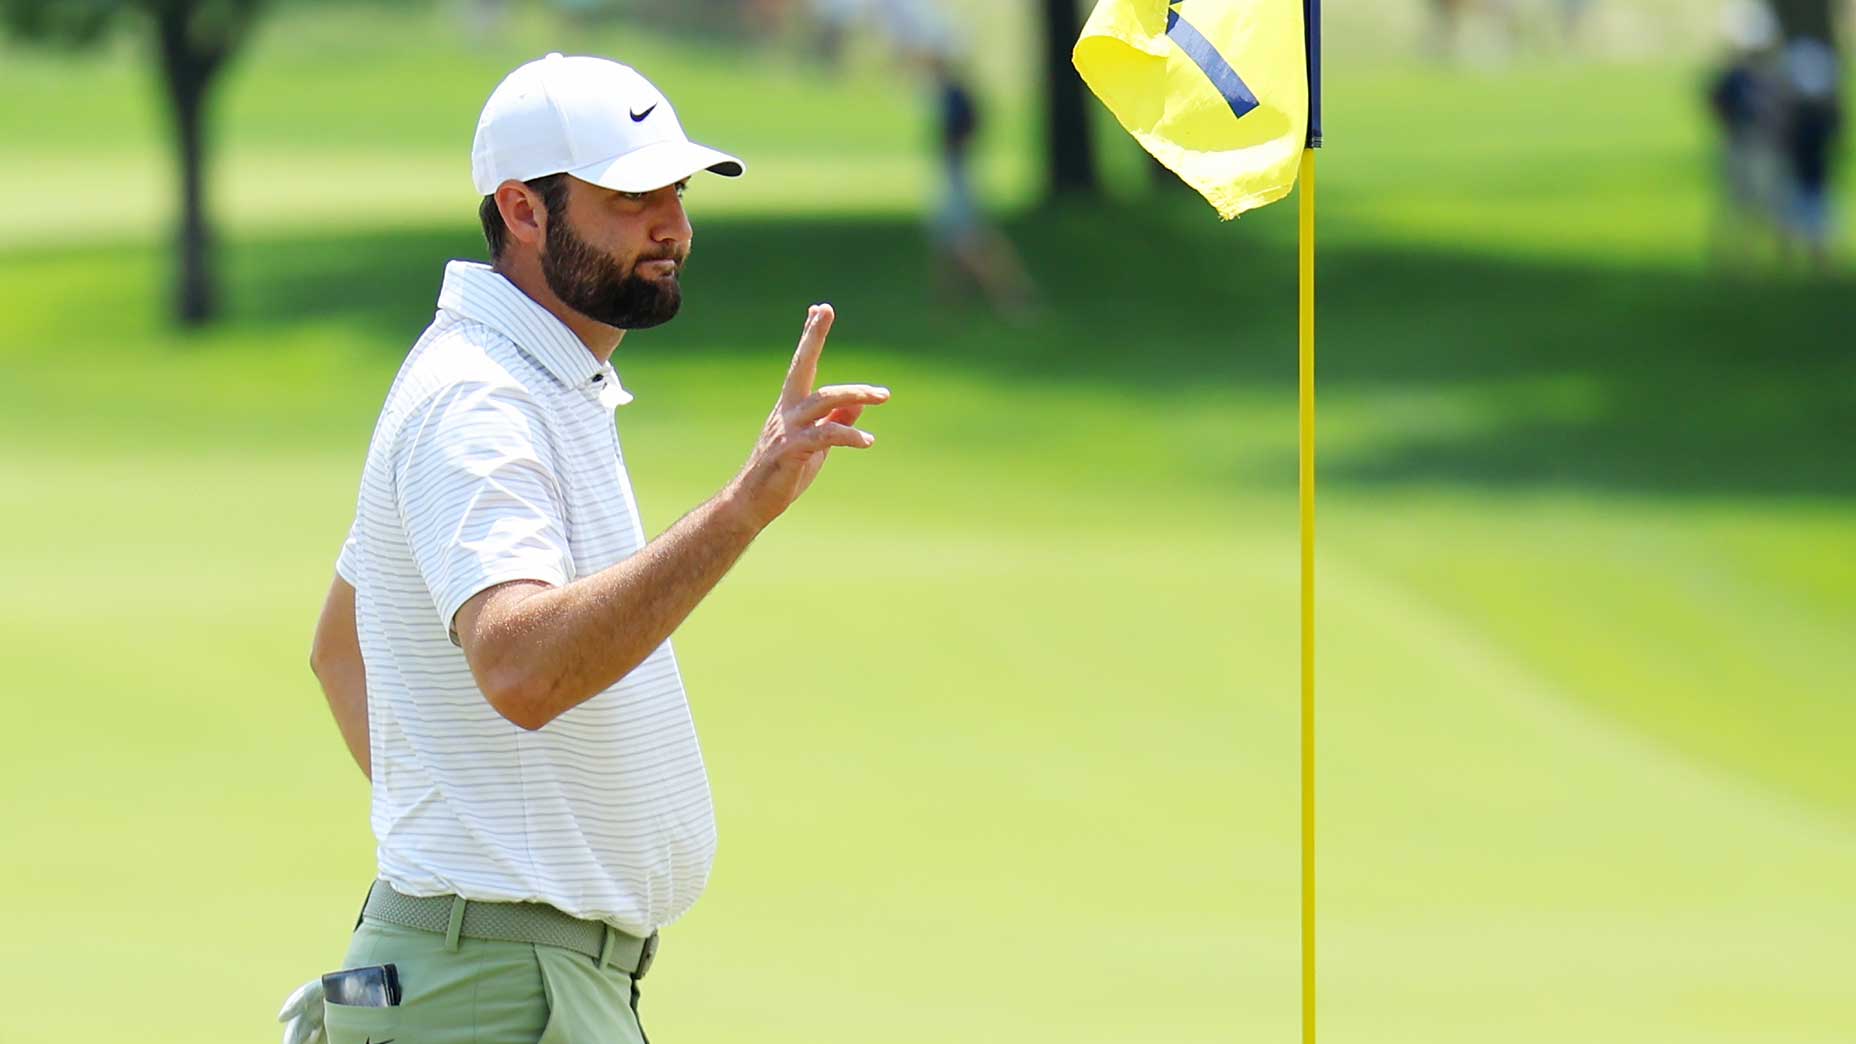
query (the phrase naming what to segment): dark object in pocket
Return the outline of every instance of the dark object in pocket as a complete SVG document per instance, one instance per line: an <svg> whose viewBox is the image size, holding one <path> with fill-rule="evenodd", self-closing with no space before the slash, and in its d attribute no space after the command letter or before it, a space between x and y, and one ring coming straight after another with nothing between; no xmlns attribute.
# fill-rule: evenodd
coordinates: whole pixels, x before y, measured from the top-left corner
<svg viewBox="0 0 1856 1044"><path fill-rule="evenodd" d="M399 1005L402 997L396 966L388 964L343 970L326 974L321 977L326 1001L332 1004L356 1007L393 1007Z"/></svg>

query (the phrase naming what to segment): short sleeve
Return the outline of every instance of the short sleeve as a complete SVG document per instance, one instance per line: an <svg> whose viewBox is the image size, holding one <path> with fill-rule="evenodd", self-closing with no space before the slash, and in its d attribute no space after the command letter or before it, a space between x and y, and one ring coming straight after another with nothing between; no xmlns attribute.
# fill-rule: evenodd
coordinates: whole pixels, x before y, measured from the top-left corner
<svg viewBox="0 0 1856 1044"><path fill-rule="evenodd" d="M455 615L471 597L495 585L519 580L534 580L558 586L567 583L571 566L559 480L541 409L526 391L517 386L468 382L448 386L404 421L395 449L395 499L410 547L442 625L456 644Z"/></svg>
<svg viewBox="0 0 1856 1044"><path fill-rule="evenodd" d="M338 555L335 568L339 577L352 587L358 587L360 567L356 528L358 523L352 523Z"/></svg>

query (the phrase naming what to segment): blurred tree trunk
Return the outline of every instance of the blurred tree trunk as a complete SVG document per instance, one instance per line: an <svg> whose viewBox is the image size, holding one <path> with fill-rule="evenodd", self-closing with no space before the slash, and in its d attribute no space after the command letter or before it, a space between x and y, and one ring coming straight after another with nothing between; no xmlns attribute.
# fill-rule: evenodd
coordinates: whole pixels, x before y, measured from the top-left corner
<svg viewBox="0 0 1856 1044"><path fill-rule="evenodd" d="M176 315L184 325L202 325L216 312L217 299L205 197L206 109L210 91L231 47L230 39L201 38L186 4L160 4L155 7L156 37L163 80L176 134L181 190L181 208L177 229Z"/></svg>
<svg viewBox="0 0 1856 1044"><path fill-rule="evenodd" d="M1075 0L1042 0L1042 34L1046 98L1046 154L1050 193L1060 195L1097 192L1098 180L1092 149L1085 88L1071 63L1071 51L1082 24Z"/></svg>
<svg viewBox="0 0 1856 1044"><path fill-rule="evenodd" d="M201 325L214 315L216 299L206 202L207 114L212 87L229 58L245 40L266 0L0 0L0 29L30 40L73 49L97 46L120 24L131 21L139 30L151 22L164 91L175 130L182 202L176 232L178 270L176 282L177 317L184 325Z"/></svg>
<svg viewBox="0 0 1856 1044"><path fill-rule="evenodd" d="M1814 37L1835 47L1838 42L1835 28L1837 0L1775 0L1773 6L1787 39L1802 37Z"/></svg>

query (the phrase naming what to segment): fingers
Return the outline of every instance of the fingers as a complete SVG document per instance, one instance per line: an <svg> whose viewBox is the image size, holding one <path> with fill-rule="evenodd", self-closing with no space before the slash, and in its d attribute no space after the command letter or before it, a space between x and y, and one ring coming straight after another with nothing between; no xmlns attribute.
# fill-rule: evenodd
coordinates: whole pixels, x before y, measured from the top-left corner
<svg viewBox="0 0 1856 1044"><path fill-rule="evenodd" d="M824 422L806 429L798 438L812 449L828 449L832 447L868 448L875 443L875 435L847 425L829 422Z"/></svg>
<svg viewBox="0 0 1856 1044"><path fill-rule="evenodd" d="M792 419L795 423L808 424L823 418L840 409L855 407L861 412L862 407L882 404L888 400L890 394L887 388L870 385L836 385L822 388L798 401L793 407Z"/></svg>
<svg viewBox="0 0 1856 1044"><path fill-rule="evenodd" d="M819 304L809 308L806 322L782 390L781 406L789 406L798 402L810 392L816 377L818 361L836 313L830 304Z"/></svg>
<svg viewBox="0 0 1856 1044"><path fill-rule="evenodd" d="M832 410L824 419L828 422L854 426L866 408L860 404L850 406L840 407Z"/></svg>

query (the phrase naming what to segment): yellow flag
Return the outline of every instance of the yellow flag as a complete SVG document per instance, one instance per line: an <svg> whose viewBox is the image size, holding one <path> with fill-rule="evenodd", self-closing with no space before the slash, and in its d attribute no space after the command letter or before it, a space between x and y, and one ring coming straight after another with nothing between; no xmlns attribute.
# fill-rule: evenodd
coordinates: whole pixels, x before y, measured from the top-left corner
<svg viewBox="0 0 1856 1044"><path fill-rule="evenodd" d="M1308 84L1302 0L1099 0L1073 51L1073 63L1087 85L1143 147L1213 204L1225 220L1284 197L1294 185L1307 138Z"/></svg>

